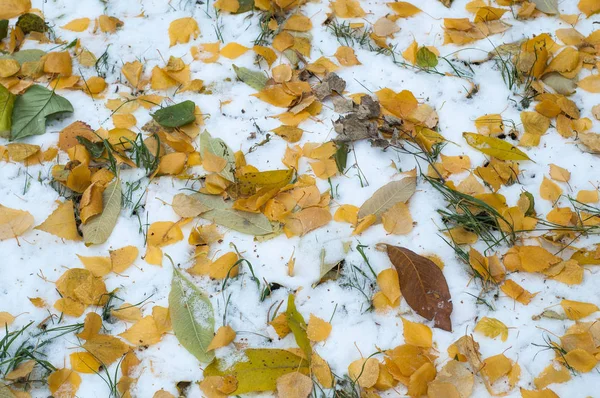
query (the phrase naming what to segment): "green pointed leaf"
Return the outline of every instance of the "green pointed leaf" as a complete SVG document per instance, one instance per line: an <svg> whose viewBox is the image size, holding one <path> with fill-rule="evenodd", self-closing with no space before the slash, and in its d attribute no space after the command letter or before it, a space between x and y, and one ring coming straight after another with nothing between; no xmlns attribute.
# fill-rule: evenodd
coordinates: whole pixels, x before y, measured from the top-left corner
<svg viewBox="0 0 600 398"><path fill-rule="evenodd" d="M153 119L159 124L164 127L173 128L179 127L192 122L195 120L195 102L188 100L171 106L165 107L152 114Z"/></svg>
<svg viewBox="0 0 600 398"><path fill-rule="evenodd" d="M218 174L232 183L235 179L234 175L235 169L235 160L233 152L224 141L218 138L214 138L205 130L200 136L200 152L202 156L206 152L208 152L225 159L228 163L220 173Z"/></svg>
<svg viewBox="0 0 600 398"><path fill-rule="evenodd" d="M4 87L5 86L0 85L0 137L5 138L9 138L12 122L12 113L14 105L16 98L17 97Z"/></svg>
<svg viewBox="0 0 600 398"><path fill-rule="evenodd" d="M307 325L302 315L297 310L295 303L295 298L293 294L289 294L286 312L287 323L295 338L295 340L299 347L303 350L305 355L309 362L311 361L312 349L310 342L307 335Z"/></svg>
<svg viewBox="0 0 600 398"><path fill-rule="evenodd" d="M200 361L206 363L211 362L214 358L214 351L207 352L207 348L214 336L214 316L212 304L206 295L190 281L184 277L182 273L174 267L173 270L173 275L169 297L169 308L172 325L175 335L183 347Z"/></svg>
<svg viewBox="0 0 600 398"><path fill-rule="evenodd" d="M298 371L306 375L309 374L309 363L300 357L286 350L278 349L247 349L244 353L246 357L225 369L225 361L217 359L204 370L204 376L226 376L231 375L235 377L238 383L237 388L232 394L239 395L251 392L272 391L276 390L276 382L279 377L289 373Z"/></svg>
<svg viewBox="0 0 600 398"><path fill-rule="evenodd" d="M31 62L37 62L47 53L43 51L38 49L30 49L28 50L21 50L12 54L12 58L19 62L22 66L24 63Z"/></svg>
<svg viewBox="0 0 600 398"><path fill-rule="evenodd" d="M431 51L426 47L422 47L417 51L416 60L416 64L423 68L430 68L434 67L438 65L438 58L436 54Z"/></svg>
<svg viewBox="0 0 600 398"><path fill-rule="evenodd" d="M121 210L122 194L121 183L119 179L115 179L104 191L102 196L103 202L103 212L89 219L88 222L81 227L86 246L104 243L110 236L115 226Z"/></svg>
<svg viewBox="0 0 600 398"><path fill-rule="evenodd" d="M8 36L8 31L9 21L4 19L2 20L0 20L0 40L2 40Z"/></svg>
<svg viewBox="0 0 600 398"><path fill-rule="evenodd" d="M56 94L55 92L38 85L33 85L22 95L17 97L14 106L12 114L12 121L11 140L21 139L30 136L44 134L45 128L46 118L55 115L66 112L73 112L73 108L70 102L66 99Z"/></svg>
<svg viewBox="0 0 600 398"><path fill-rule="evenodd" d="M258 91L262 90L265 86L268 80L267 76L263 73L258 71L253 71L247 68L243 67L238 67L235 65L232 66L237 76L240 80Z"/></svg>
<svg viewBox="0 0 600 398"><path fill-rule="evenodd" d="M239 211L232 208L232 204L223 200L220 196L200 194L192 194L191 196L199 201L210 210L202 213L200 217L236 231L256 236L266 235L274 232L273 227L267 218L261 213L252 213Z"/></svg>
<svg viewBox="0 0 600 398"><path fill-rule="evenodd" d="M525 153L509 143L501 139L489 136L487 136L475 133L468 133L464 132L463 136L469 145L483 153L501 160L531 160Z"/></svg>
<svg viewBox="0 0 600 398"><path fill-rule="evenodd" d="M235 14L239 14L244 13L250 11L254 9L254 4L255 4L254 0L238 0L239 7Z"/></svg>

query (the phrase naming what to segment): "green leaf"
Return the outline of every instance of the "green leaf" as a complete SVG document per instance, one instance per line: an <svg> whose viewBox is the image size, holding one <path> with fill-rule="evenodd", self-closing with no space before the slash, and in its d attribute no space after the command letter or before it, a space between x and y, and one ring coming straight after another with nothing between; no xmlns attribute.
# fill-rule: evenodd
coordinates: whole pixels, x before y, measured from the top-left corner
<svg viewBox="0 0 600 398"><path fill-rule="evenodd" d="M559 13L558 6L558 1L556 0L532 0L532 2L536 5L536 9L547 14L551 14L552 15L557 14Z"/></svg>
<svg viewBox="0 0 600 398"><path fill-rule="evenodd" d="M214 351L207 352L206 350L214 336L214 316L212 304L206 295L190 281L182 275L183 274L173 266L173 274L169 299L169 308L173 331L178 340L185 349L193 355L201 362L211 362L214 358Z"/></svg>
<svg viewBox="0 0 600 398"><path fill-rule="evenodd" d="M239 7L235 14L239 14L254 10L254 4L255 4L254 0L238 0Z"/></svg>
<svg viewBox="0 0 600 398"><path fill-rule="evenodd" d="M10 133L12 121L12 113L16 97L16 96L7 89L4 86L0 85L0 137L6 138L10 138Z"/></svg>
<svg viewBox="0 0 600 398"><path fill-rule="evenodd" d="M307 325L302 315L297 310L295 303L295 298L293 294L289 294L286 312L287 323L295 338L296 343L303 351L309 363L311 362L312 348L310 342L307 336Z"/></svg>
<svg viewBox="0 0 600 398"><path fill-rule="evenodd" d="M99 158L103 153L105 149L104 141L97 142L93 142L87 138L82 136L77 136L76 138L79 143L85 147L93 158Z"/></svg>
<svg viewBox="0 0 600 398"><path fill-rule="evenodd" d="M236 231L256 236L266 235L274 232L273 227L264 214L260 213L252 213L239 211L232 208L232 204L223 200L220 196L199 194L190 195L199 201L205 206L212 210L200 214L200 217Z"/></svg>
<svg viewBox="0 0 600 398"><path fill-rule="evenodd" d="M342 174L344 173L347 163L347 158L349 151L348 146L346 142L342 142L337 144L338 148L334 155L334 157L338 171Z"/></svg>
<svg viewBox="0 0 600 398"><path fill-rule="evenodd" d="M470 133L464 132L463 136L469 145L483 153L501 160L531 160L525 153L504 140L497 138L474 133Z"/></svg>
<svg viewBox="0 0 600 398"><path fill-rule="evenodd" d="M88 222L81 227L86 246L104 243L110 236L115 226L121 210L122 194L121 183L119 179L115 179L104 191L102 196L103 202L103 212L89 219Z"/></svg>
<svg viewBox="0 0 600 398"><path fill-rule="evenodd" d="M73 112L73 108L71 104L68 100L41 86L37 85L33 85L22 95L17 97L14 106L12 114L12 119L11 140L21 139L30 136L44 134L45 128L46 118L66 112Z"/></svg>
<svg viewBox="0 0 600 398"><path fill-rule="evenodd" d="M163 127L176 128L192 122L195 120L195 102L188 100L177 104L162 108L152 115L153 119Z"/></svg>
<svg viewBox="0 0 600 398"><path fill-rule="evenodd" d="M2 20L0 20L0 40L2 40L8 36L8 31L9 21L4 19Z"/></svg>
<svg viewBox="0 0 600 398"><path fill-rule="evenodd" d="M261 91L265 87L268 80L267 76L263 73L258 71L253 71L247 68L243 67L238 67L235 65L232 66L238 78L249 86L257 90L257 91Z"/></svg>
<svg viewBox="0 0 600 398"><path fill-rule="evenodd" d="M31 13L27 13L20 16L16 22L16 26L22 30L25 35L32 32L38 32L42 33L47 30L47 26L43 18L35 14Z"/></svg>
<svg viewBox="0 0 600 398"><path fill-rule="evenodd" d="M436 54L431 51L426 47L422 47L417 51L416 60L417 65L423 68L430 68L434 67L438 65L438 58Z"/></svg>
<svg viewBox="0 0 600 398"><path fill-rule="evenodd" d="M279 377L289 373L298 371L306 375L309 374L309 363L300 357L286 350L278 349L248 349L244 352L246 359L237 362L224 370L225 361L218 359L209 365L204 371L204 376L224 376L231 375L235 377L238 383L237 388L232 394L240 395L251 392L272 391L276 390L276 382Z"/></svg>
<svg viewBox="0 0 600 398"><path fill-rule="evenodd" d="M43 51L36 49L30 49L28 50L21 50L12 54L12 58L18 61L22 65L28 62L37 62L47 53Z"/></svg>
<svg viewBox="0 0 600 398"><path fill-rule="evenodd" d="M398 181L393 181L379 188L359 209L358 216L360 219L373 213L377 218L377 222L381 222L381 215L399 202L407 202L414 193L416 189L416 177L406 177Z"/></svg>
<svg viewBox="0 0 600 398"><path fill-rule="evenodd" d="M235 178L234 176L235 168L235 160L233 152L224 141L218 138L214 138L205 130L200 136L200 151L201 155L208 151L208 152L225 159L228 163L220 173L218 174L229 181L234 182Z"/></svg>

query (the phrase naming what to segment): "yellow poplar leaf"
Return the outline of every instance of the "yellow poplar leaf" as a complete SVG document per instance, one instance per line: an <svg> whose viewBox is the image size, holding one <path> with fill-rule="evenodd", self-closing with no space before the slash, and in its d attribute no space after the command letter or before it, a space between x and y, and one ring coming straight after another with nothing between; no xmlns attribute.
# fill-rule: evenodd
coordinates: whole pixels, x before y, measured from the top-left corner
<svg viewBox="0 0 600 398"><path fill-rule="evenodd" d="M84 322L84 326L83 330L75 335L81 339L86 340L90 339L98 334L102 326L102 318L97 313L91 312L86 315Z"/></svg>
<svg viewBox="0 0 600 398"><path fill-rule="evenodd" d="M361 64L357 57L353 48L348 46L340 46L336 51L334 55L338 61L342 66L353 66Z"/></svg>
<svg viewBox="0 0 600 398"><path fill-rule="evenodd" d="M310 166L315 174L316 177L322 179L327 179L336 175L338 171L337 166L335 160L331 158L331 159L318 160L318 161L310 163Z"/></svg>
<svg viewBox="0 0 600 398"><path fill-rule="evenodd" d="M102 364L88 352L76 352L69 355L71 365L71 369L75 371L80 373L93 374L98 372L101 368Z"/></svg>
<svg viewBox="0 0 600 398"><path fill-rule="evenodd" d="M522 388L520 389L521 397L524 398L561 398L555 393L550 389L534 390L527 390Z"/></svg>
<svg viewBox="0 0 600 398"><path fill-rule="evenodd" d="M179 43L184 44L189 42L191 38L196 39L200 33L200 30L197 23L195 19L191 17L177 19L171 22L169 26L168 32L170 40L170 46L172 46Z"/></svg>
<svg viewBox="0 0 600 398"><path fill-rule="evenodd" d="M330 334L332 329L332 325L328 322L311 314L309 320L306 332L308 337L311 341L318 342L324 341L328 338Z"/></svg>
<svg viewBox="0 0 600 398"><path fill-rule="evenodd" d="M277 397L296 398L307 398L313 390L313 382L311 378L299 372L293 372L282 375L276 381Z"/></svg>
<svg viewBox="0 0 600 398"><path fill-rule="evenodd" d="M554 203L559 199L562 193L562 188L552 181L544 176L543 182L540 187L540 195L542 199L548 200Z"/></svg>
<svg viewBox="0 0 600 398"><path fill-rule="evenodd" d="M339 206L334 214L333 221L340 222L344 222L349 223L355 226L358 221L358 213L359 209L357 206L346 204Z"/></svg>
<svg viewBox="0 0 600 398"><path fill-rule="evenodd" d="M554 180L562 182L568 182L570 179L570 175L571 175L569 171L561 167L554 164L550 164L550 177Z"/></svg>
<svg viewBox="0 0 600 398"><path fill-rule="evenodd" d="M98 183L92 183L83 193L81 198L79 211L81 220L83 224L86 224L87 220L96 215L102 213L103 209L103 199L102 195L104 188Z"/></svg>
<svg viewBox="0 0 600 398"><path fill-rule="evenodd" d="M269 66L269 67L276 61L277 57L276 53L270 48L268 47L260 46L256 45L252 48L254 52L259 55L266 61Z"/></svg>
<svg viewBox="0 0 600 398"><path fill-rule="evenodd" d="M240 7L239 1L237 0L217 0L214 4L214 8L215 8L219 10L228 12L232 13L236 13Z"/></svg>
<svg viewBox="0 0 600 398"><path fill-rule="evenodd" d="M0 59L0 78L6 78L14 75L19 71L21 67L18 61L17 61L13 59Z"/></svg>
<svg viewBox="0 0 600 398"><path fill-rule="evenodd" d="M564 360L568 365L576 370L576 371L584 373L590 372L597 364L597 359L591 354L587 351L580 348L578 348L571 351L564 355Z"/></svg>
<svg viewBox="0 0 600 398"><path fill-rule="evenodd" d="M34 220L32 215L26 211L13 209L6 207L0 204L0 240L10 239L21 235L30 228Z"/></svg>
<svg viewBox="0 0 600 398"><path fill-rule="evenodd" d="M152 345L158 343L162 336L158 329L154 320L153 316L146 316L138 321L131 327L119 335L135 346L143 346Z"/></svg>
<svg viewBox="0 0 600 398"><path fill-rule="evenodd" d="M105 33L115 33L118 27L122 27L124 23L120 20L118 18L106 15L101 15L98 19L98 24L101 31Z"/></svg>
<svg viewBox="0 0 600 398"><path fill-rule="evenodd" d="M272 130L274 133L281 137L288 142L293 143L297 142L302 138L303 130L297 127L293 126L280 126Z"/></svg>
<svg viewBox="0 0 600 398"><path fill-rule="evenodd" d="M405 60L414 65L416 64L416 58L418 50L418 44L417 42L413 40L411 44L407 49L402 52L402 56Z"/></svg>
<svg viewBox="0 0 600 398"><path fill-rule="evenodd" d="M41 148L37 145L35 145L20 143L11 143L6 146L6 149L11 160L18 162L23 161L39 152Z"/></svg>
<svg viewBox="0 0 600 398"><path fill-rule="evenodd" d="M245 53L250 49L244 46L234 42L230 43L229 43L223 47L220 51L220 55L221 55L229 59L235 59L239 57Z"/></svg>
<svg viewBox="0 0 600 398"><path fill-rule="evenodd" d="M220 257L210 265L209 276L214 279L224 279L228 277L234 277L238 275L239 270L239 266L236 264L238 260L238 255L234 252L228 252Z"/></svg>
<svg viewBox="0 0 600 398"><path fill-rule="evenodd" d="M357 0L336 0L330 4L335 15L341 18L358 18L363 17L366 15L360 4Z"/></svg>
<svg viewBox="0 0 600 398"><path fill-rule="evenodd" d="M161 248L157 246L151 245L147 245L146 252L144 256L144 259L148 264L162 266L162 263L163 253Z"/></svg>
<svg viewBox="0 0 600 398"><path fill-rule="evenodd" d="M288 335L291 331L288 324L287 320L287 316L285 312L282 312L273 319L269 324L276 332L280 339Z"/></svg>
<svg viewBox="0 0 600 398"><path fill-rule="evenodd" d="M105 257L95 256L89 257L77 255L80 260L86 269L88 269L93 275L97 277L101 277L105 276L109 274L112 268L111 261L109 257Z"/></svg>
<svg viewBox="0 0 600 398"><path fill-rule="evenodd" d="M433 364L426 362L421 366L410 376L408 385L408 389L407 394L412 397L421 397L427 393L427 389L428 383L435 379L436 374L436 370Z"/></svg>
<svg viewBox="0 0 600 398"><path fill-rule="evenodd" d="M78 18L80 19L75 19L71 21L62 27L64 29L76 32L82 32L88 28L90 22L90 18Z"/></svg>
<svg viewBox="0 0 600 398"><path fill-rule="evenodd" d="M233 342L236 336L236 332L229 326L221 326L217 331L215 335L210 343L206 349L208 351L224 347L228 345Z"/></svg>
<svg viewBox="0 0 600 398"><path fill-rule="evenodd" d="M428 348L432 347L432 333L431 329L427 326L423 324L413 322L401 317L403 325L403 334L405 342L414 346Z"/></svg>
<svg viewBox="0 0 600 398"><path fill-rule="evenodd" d="M410 17L422 11L419 8L408 2L399 1L397 2L386 3L398 16L403 18Z"/></svg>
<svg viewBox="0 0 600 398"><path fill-rule="evenodd" d="M4 379L9 380L15 380L26 377L32 372L36 364L36 360L28 360L21 363L14 369L4 376Z"/></svg>
<svg viewBox="0 0 600 398"><path fill-rule="evenodd" d="M600 75L596 74L598 75L591 75L586 77L582 79L578 82L578 86L584 90L593 93L600 93Z"/></svg>
<svg viewBox="0 0 600 398"><path fill-rule="evenodd" d="M105 335L95 335L89 339L83 344L83 348L89 352L99 360L104 366L108 366L120 358L130 350L130 347L121 340L113 336Z"/></svg>
<svg viewBox="0 0 600 398"><path fill-rule="evenodd" d="M9 19L20 16L21 14L25 13L31 9L31 0L4 0L0 2L0 19Z"/></svg>
<svg viewBox="0 0 600 398"><path fill-rule="evenodd" d="M502 115L498 114L488 114L483 116L478 117L475 121L475 125L477 130L479 134L487 135L496 136L504 132L504 127L503 122Z"/></svg>
<svg viewBox="0 0 600 398"><path fill-rule="evenodd" d="M69 200L59 204L58 208L53 211L43 223L35 227L35 229L43 231L67 240L82 240L78 232L75 217L74 215L73 202Z"/></svg>
<svg viewBox="0 0 600 398"><path fill-rule="evenodd" d="M502 341L506 341L508 336L508 327L503 323L497 319L493 318L483 317L479 321L475 327L474 330L483 334L488 337L493 338L500 336Z"/></svg>
<svg viewBox="0 0 600 398"><path fill-rule="evenodd" d="M112 271L116 273L121 273L125 271L135 260L139 256L139 251L137 247L129 245L116 250L110 251L110 259L112 267Z"/></svg>
<svg viewBox="0 0 600 398"><path fill-rule="evenodd" d="M571 374L568 369L564 366L558 364L558 370L555 364L550 364L534 379L534 383L537 389L542 389L546 387L551 384L558 383L563 383L571 379Z"/></svg>
<svg viewBox="0 0 600 398"><path fill-rule="evenodd" d="M150 246L163 247L177 242L183 239L184 236L178 223L167 221L160 221L151 224L148 230L147 237L147 244Z"/></svg>
<svg viewBox="0 0 600 398"><path fill-rule="evenodd" d="M143 64L139 61L132 62L128 62L123 65L121 71L125 77L133 87L137 88L140 82L141 76L143 69Z"/></svg>
<svg viewBox="0 0 600 398"><path fill-rule="evenodd" d="M530 293L515 282L511 280L506 280L502 286L501 285L501 290L508 296L521 303L525 305L529 304L531 300L535 295Z"/></svg>
<svg viewBox="0 0 600 398"><path fill-rule="evenodd" d="M399 279L397 271L393 268L389 268L380 272L377 276L377 283L382 292L386 297L390 303L395 303L401 296L400 288Z"/></svg>
<svg viewBox="0 0 600 398"><path fill-rule="evenodd" d="M77 391L81 383L81 378L75 371L68 369L58 369L50 374L47 379L49 389L54 398L75 398L77 395Z"/></svg>
<svg viewBox="0 0 600 398"><path fill-rule="evenodd" d="M572 320L578 320L584 318L593 313L599 310L598 306L592 303L582 302L563 299L560 304L564 311L567 317Z"/></svg>
<svg viewBox="0 0 600 398"><path fill-rule="evenodd" d="M578 4L578 6L579 10L585 14L588 18L592 15L600 12L600 3L596 0L580 0Z"/></svg>
<svg viewBox="0 0 600 398"><path fill-rule="evenodd" d="M398 202L388 210L382 214L382 222L385 230L389 233L399 235L409 234L413 228L413 221L408 206L402 202Z"/></svg>
<svg viewBox="0 0 600 398"><path fill-rule="evenodd" d="M300 32L304 32L308 31L312 29L312 24L311 20L307 16L300 14L293 14L286 20L282 28L282 29L296 31Z"/></svg>
<svg viewBox="0 0 600 398"><path fill-rule="evenodd" d="M367 359L359 359L352 362L348 367L348 374L351 380L358 383L358 385L364 388L368 388L374 386L377 381L379 374L379 361L374 358L369 358Z"/></svg>
<svg viewBox="0 0 600 398"><path fill-rule="evenodd" d="M500 354L487 358L483 361L484 365L482 369L483 374L487 377L490 383L492 384L500 378L508 374L511 370L513 366L511 360L507 358L504 354Z"/></svg>
<svg viewBox="0 0 600 398"><path fill-rule="evenodd" d="M69 52L65 51L63 52L51 52L47 54L45 59L44 66L44 73L55 74L66 77L71 76L72 72L72 61Z"/></svg>
<svg viewBox="0 0 600 398"><path fill-rule="evenodd" d="M119 308L111 310L111 315L118 319L129 322L136 322L142 319L142 313L140 308L136 306L129 303L123 303Z"/></svg>
<svg viewBox="0 0 600 398"><path fill-rule="evenodd" d="M1 329L5 329L6 326L12 324L16 318L7 312L0 312L0 327Z"/></svg>

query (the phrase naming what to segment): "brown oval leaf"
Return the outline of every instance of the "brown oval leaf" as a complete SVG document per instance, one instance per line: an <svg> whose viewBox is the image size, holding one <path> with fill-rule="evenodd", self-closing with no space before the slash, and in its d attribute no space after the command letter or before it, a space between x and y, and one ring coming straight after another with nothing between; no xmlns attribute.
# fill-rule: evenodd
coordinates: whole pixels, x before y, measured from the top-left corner
<svg viewBox="0 0 600 398"><path fill-rule="evenodd" d="M452 331L451 319L450 317L453 307L447 283L442 271L432 261L405 248L385 244L390 260L398 272L400 287L403 296L411 308L420 315L429 320L434 320L434 326L447 331Z"/></svg>

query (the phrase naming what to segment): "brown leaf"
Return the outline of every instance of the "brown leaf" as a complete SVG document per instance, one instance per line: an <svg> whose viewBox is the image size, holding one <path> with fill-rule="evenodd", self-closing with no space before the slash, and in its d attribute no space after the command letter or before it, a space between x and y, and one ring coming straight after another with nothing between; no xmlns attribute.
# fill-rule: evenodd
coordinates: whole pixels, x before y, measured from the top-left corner
<svg viewBox="0 0 600 398"><path fill-rule="evenodd" d="M405 248L390 245L386 245L388 256L398 272L401 293L411 308L420 315L429 320L434 320L434 326L447 331L452 331L451 320L450 316L453 308L447 282L441 270L432 261Z"/></svg>

